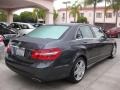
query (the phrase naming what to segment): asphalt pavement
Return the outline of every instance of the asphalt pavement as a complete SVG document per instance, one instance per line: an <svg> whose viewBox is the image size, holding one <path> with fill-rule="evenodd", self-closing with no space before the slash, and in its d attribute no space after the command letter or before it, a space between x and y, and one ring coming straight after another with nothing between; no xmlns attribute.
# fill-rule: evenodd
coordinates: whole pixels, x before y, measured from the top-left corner
<svg viewBox="0 0 120 90"><path fill-rule="evenodd" d="M4 62L4 59L0 60L0 90L120 90L120 40L117 39L118 48L116 57L113 59L107 59L99 63L92 67L88 70L87 71L84 78L83 79L80 83L76 84L69 83L69 82L65 80L51 81L53 82L43 83L39 83L26 78L19 75L15 73L9 69L7 67Z"/></svg>

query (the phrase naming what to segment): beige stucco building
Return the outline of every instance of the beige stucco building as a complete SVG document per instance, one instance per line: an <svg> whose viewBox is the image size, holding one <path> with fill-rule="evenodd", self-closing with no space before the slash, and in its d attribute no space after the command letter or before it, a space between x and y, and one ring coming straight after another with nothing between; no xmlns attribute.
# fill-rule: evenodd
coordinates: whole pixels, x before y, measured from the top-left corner
<svg viewBox="0 0 120 90"><path fill-rule="evenodd" d="M116 22L116 15L114 14L112 9L111 9L107 11L105 21L106 25L110 27L114 27ZM87 8L83 8L81 11L80 9L80 15L82 15L86 17L87 17L88 23L93 24L93 14L94 16L93 12L93 8L89 8L91 7ZM95 19L96 19L95 23L101 25L103 25L104 21L104 7L98 7L96 10L96 15ZM57 20L57 23L66 23L66 9L64 8L62 8L58 10L59 16ZM67 23L73 22L74 20L72 16L70 15L70 11L68 11L67 18ZM120 13L119 11L117 26L120 26Z"/></svg>

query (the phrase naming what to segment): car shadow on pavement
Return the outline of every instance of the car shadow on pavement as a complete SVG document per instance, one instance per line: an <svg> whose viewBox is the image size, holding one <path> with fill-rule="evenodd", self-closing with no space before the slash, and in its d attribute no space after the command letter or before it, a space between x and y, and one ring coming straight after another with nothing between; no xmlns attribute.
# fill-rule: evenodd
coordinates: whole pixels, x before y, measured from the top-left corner
<svg viewBox="0 0 120 90"><path fill-rule="evenodd" d="M49 82L42 83L35 81L32 80L28 78L21 76L17 74L14 74L12 77L13 81L17 82L18 84L18 81L22 88L24 85L24 88L26 88L25 90L34 90L32 89L37 90L45 90L43 89L48 90L46 89L53 90L64 90L66 88L71 89L71 88L73 89L78 87L82 90L83 90L87 87L97 79L103 74L107 71L108 71L109 67L111 67L111 65L116 63L117 62L112 59L106 59L96 64L87 70L86 74L85 75L85 76L81 82L77 84L73 84L64 79L62 80L53 81ZM25 89L21 89L23 90Z"/></svg>

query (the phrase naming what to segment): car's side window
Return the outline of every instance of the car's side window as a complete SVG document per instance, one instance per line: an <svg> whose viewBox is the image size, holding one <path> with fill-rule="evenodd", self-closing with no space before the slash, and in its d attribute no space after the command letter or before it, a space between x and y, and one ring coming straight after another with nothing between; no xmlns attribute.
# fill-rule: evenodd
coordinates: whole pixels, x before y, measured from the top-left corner
<svg viewBox="0 0 120 90"><path fill-rule="evenodd" d="M21 25L22 29L29 29L29 27L27 25L23 24Z"/></svg>
<svg viewBox="0 0 120 90"><path fill-rule="evenodd" d="M98 38L98 39L106 36L104 34L99 28L95 27L92 27L93 32L94 31L96 38Z"/></svg>
<svg viewBox="0 0 120 90"><path fill-rule="evenodd" d="M90 27L88 26L82 26L80 27L80 31L81 33L83 38L94 38L93 33Z"/></svg>

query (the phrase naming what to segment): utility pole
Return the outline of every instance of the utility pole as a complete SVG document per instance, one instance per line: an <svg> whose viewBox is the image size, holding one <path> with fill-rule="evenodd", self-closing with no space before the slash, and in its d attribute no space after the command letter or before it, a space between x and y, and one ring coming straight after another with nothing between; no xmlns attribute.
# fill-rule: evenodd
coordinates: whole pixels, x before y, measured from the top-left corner
<svg viewBox="0 0 120 90"><path fill-rule="evenodd" d="M66 5L66 22L67 24L67 20L68 12L67 14L68 8L68 4L72 3L70 1L66 1L62 3Z"/></svg>

